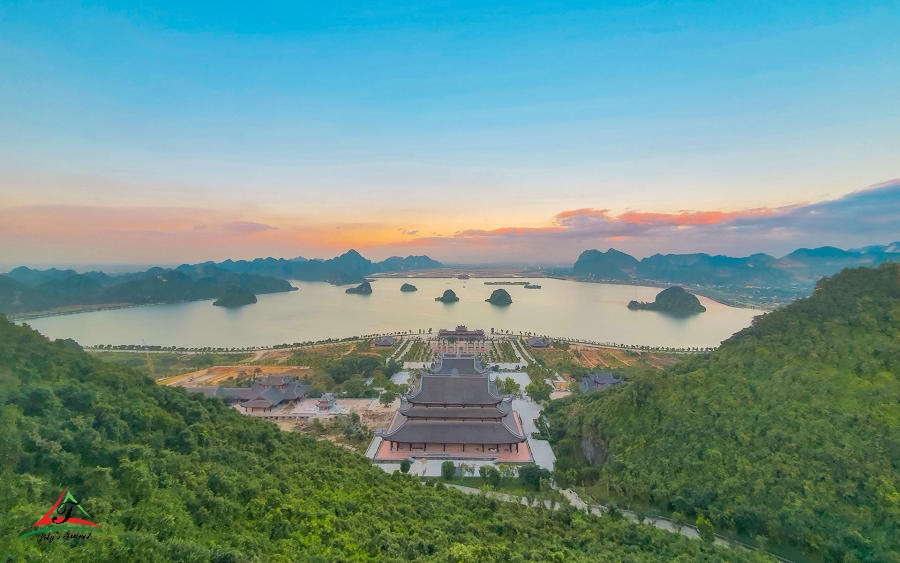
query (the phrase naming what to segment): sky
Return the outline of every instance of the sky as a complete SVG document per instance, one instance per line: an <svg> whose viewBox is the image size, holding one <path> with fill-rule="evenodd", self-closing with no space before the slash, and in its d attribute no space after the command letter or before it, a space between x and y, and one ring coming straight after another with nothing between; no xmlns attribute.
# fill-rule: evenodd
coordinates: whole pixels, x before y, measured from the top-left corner
<svg viewBox="0 0 900 563"><path fill-rule="evenodd" d="M570 263L586 248L618 248L639 257L670 252L783 255L798 247L832 245L847 248L900 241L900 5L896 1L812 2L279 2L6 2L0 8L0 264L176 263L259 257L331 257L353 247L372 259L421 253L446 262Z"/></svg>

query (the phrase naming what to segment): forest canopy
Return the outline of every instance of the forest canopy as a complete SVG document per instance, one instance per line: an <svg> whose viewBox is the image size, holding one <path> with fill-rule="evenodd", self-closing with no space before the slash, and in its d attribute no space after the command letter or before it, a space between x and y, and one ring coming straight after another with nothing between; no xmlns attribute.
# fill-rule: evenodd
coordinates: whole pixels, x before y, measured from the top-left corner
<svg viewBox="0 0 900 563"><path fill-rule="evenodd" d="M664 511L707 518L719 529L797 547L815 559L879 561L896 560L900 554L900 493L897 478L900 462L900 264L886 264L874 269L852 269L820 282L811 297L755 319L752 326L737 333L714 352L680 362L662 373L630 374L630 382L607 392L574 397L551 404L548 413L559 471L591 484L599 494Z"/></svg>
<svg viewBox="0 0 900 563"><path fill-rule="evenodd" d="M127 368L103 363L64 341L51 342L26 327L13 325L0 316L0 420L5 431L0 439L0 550L10 561L43 559L147 561L330 561L334 560L581 561L762 560L752 553L722 548L626 521L588 516L569 507L554 511L529 508L422 484L406 474L389 475L362 456L297 433L281 432L273 424L241 415L218 400L159 385ZM66 486L103 528L88 540L44 542L19 537L46 511ZM347 371L370 367L348 364Z"/></svg>

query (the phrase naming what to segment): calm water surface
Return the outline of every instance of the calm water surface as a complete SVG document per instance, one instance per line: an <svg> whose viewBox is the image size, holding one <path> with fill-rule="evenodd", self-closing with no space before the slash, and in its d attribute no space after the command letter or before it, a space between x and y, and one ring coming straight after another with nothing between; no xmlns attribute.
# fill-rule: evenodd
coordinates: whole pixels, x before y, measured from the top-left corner
<svg viewBox="0 0 900 563"><path fill-rule="evenodd" d="M542 285L541 290L528 290L519 286L485 286L487 279L423 278L419 279L379 279L372 283L373 293L367 296L345 294L345 288L317 282L292 282L300 291L258 296L258 303L232 310L212 306L210 301L146 306L34 319L27 323L50 338L72 338L84 345L111 344L138 344L197 347L229 347L260 346L397 331L449 327L463 324L476 328L534 332L538 334L628 344L680 347L717 346L721 341L748 325L759 311L730 307L699 297L708 312L681 319L650 311L629 311L626 306L631 299L652 301L660 289L640 286L611 285L538 278L531 280ZM483 301L498 287L508 290L514 303L507 307L497 307ZM433 301L446 289L454 289L461 301L449 305ZM399 287L407 281L419 287L417 292L401 293Z"/></svg>

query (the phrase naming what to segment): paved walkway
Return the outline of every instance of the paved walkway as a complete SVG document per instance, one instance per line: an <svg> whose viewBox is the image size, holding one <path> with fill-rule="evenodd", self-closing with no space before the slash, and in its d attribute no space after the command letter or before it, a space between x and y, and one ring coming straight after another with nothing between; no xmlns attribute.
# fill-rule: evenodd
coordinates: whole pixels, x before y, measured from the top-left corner
<svg viewBox="0 0 900 563"><path fill-rule="evenodd" d="M407 336L395 350L386 360L386 362L399 357L402 357L404 350L409 348L416 339Z"/></svg>
<svg viewBox="0 0 900 563"><path fill-rule="evenodd" d="M534 358L530 355L526 349L527 347L521 340L517 339L512 339L513 346L517 351L518 355L523 358L529 363L533 363L535 362Z"/></svg>
<svg viewBox="0 0 900 563"><path fill-rule="evenodd" d="M444 483L445 486L454 488L466 494L478 495L483 494L488 497L506 502L510 502L520 504L527 506L537 506L542 503L545 508L552 509L559 509L560 505L550 500L545 500L541 501L535 500L534 504L529 504L527 498L494 491L486 491L484 492L479 489L450 483Z"/></svg>
<svg viewBox="0 0 900 563"><path fill-rule="evenodd" d="M400 385L409 384L410 372L405 370L404 370L396 373L392 375L390 379L392 383Z"/></svg>
<svg viewBox="0 0 900 563"><path fill-rule="evenodd" d="M412 369L427 369L431 367L434 362L430 361L428 362L403 362L403 368L407 370Z"/></svg>

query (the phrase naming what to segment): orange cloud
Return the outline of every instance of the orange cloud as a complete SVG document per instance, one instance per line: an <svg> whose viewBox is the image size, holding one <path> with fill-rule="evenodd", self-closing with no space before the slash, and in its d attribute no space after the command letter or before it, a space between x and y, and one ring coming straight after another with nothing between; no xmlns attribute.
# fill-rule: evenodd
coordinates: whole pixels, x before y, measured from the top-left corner
<svg viewBox="0 0 900 563"><path fill-rule="evenodd" d="M497 229L485 230L472 229L457 232L454 236L461 237L477 237L503 235L516 235L540 233L545 233L562 232L566 229L563 227L502 227Z"/></svg>
<svg viewBox="0 0 900 563"><path fill-rule="evenodd" d="M710 225L733 221L740 218L747 218L768 216L773 214L775 210L764 208L730 212L714 211L683 211L677 214L627 212L618 216L619 220L631 223L661 225L667 224L674 225Z"/></svg>
<svg viewBox="0 0 900 563"><path fill-rule="evenodd" d="M582 208L558 213L555 217L557 222L565 223L573 219L586 218L642 225L710 225L733 221L737 219L769 216L775 213L775 209L761 208L729 212L719 211L682 211L678 213L661 213L630 211L617 215L611 215L608 209L600 209Z"/></svg>
<svg viewBox="0 0 900 563"><path fill-rule="evenodd" d="M563 211L559 213L554 217L558 220L564 219L576 216L585 216L606 217L610 210L606 209L600 209L600 210L589 208L580 208L575 210Z"/></svg>

